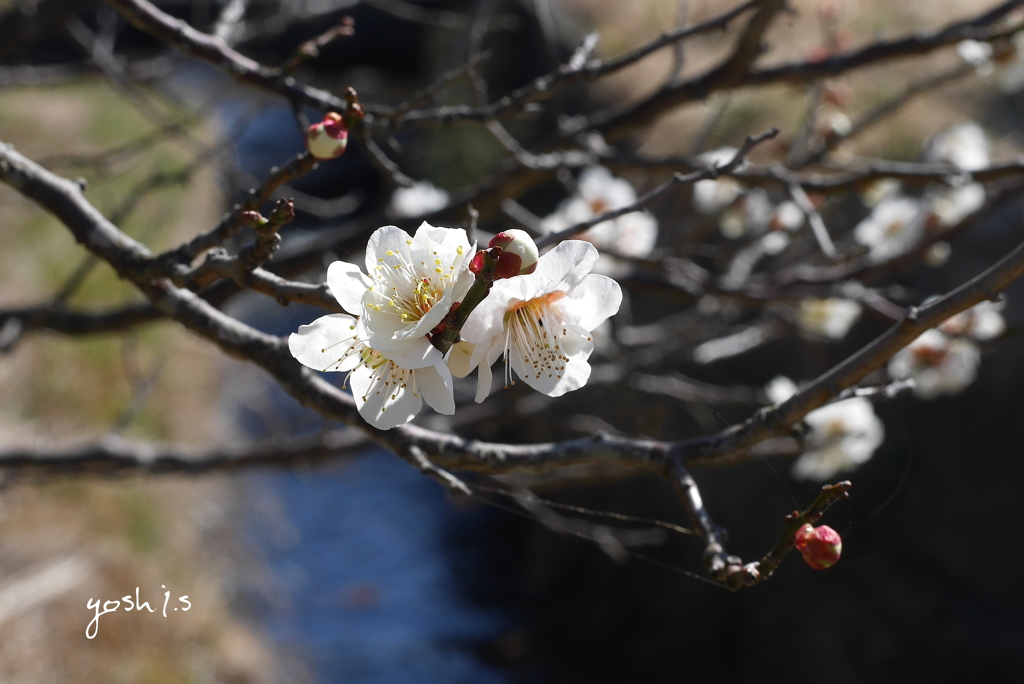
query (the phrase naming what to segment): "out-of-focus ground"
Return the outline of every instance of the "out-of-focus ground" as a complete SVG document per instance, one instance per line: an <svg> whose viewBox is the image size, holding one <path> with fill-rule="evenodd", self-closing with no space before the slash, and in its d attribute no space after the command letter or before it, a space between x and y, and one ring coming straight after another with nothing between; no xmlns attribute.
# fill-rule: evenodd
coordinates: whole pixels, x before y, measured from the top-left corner
<svg viewBox="0 0 1024 684"><path fill-rule="evenodd" d="M226 478L135 477L104 481L89 478L5 481L0 494L0 635L0 682L262 682L271 679L275 655L259 631L232 612L226 579L246 554L231 528L233 488ZM216 351L172 324L158 323L125 335L76 338L34 333L0 358L0 444L94 439L116 427L124 436L211 445L230 438L230 431L218 422L217 398L223 366ZM0 139L65 175L86 177L89 199L106 213L114 212L138 181L155 171L181 169L191 158L180 141L170 142L104 170L77 166L52 156L111 149L155 127L101 80L91 78L65 86L0 90ZM0 187L0 301L5 306L34 305L53 295L85 257L58 222L8 188ZM849 154L915 159L926 136L955 121L980 115L990 85L972 76L918 98L848 148ZM215 223L224 207L212 165L186 181L146 197L120 226L155 250L170 246ZM676 25L681 10L676 0L569 0L567 32L601 31L600 55L614 56ZM978 3L966 0L905 3L867 0L836 3L852 48L880 34L891 36L942 24L978 11ZM734 96L707 146L734 145L747 133L776 125L793 132L803 115L802 90L779 86L747 90ZM905 80L953 66L957 58L951 49L940 53L859 71L843 79L852 89L851 116L899 92ZM780 18L767 38L773 49L763 63L805 55L821 42L817 1L793 1L797 13ZM83 636L92 615L87 599L112 600L139 590L155 606L162 603L162 584L176 597L188 593L193 607L187 614L112 613L101 618L97 639ZM663 118L650 130L647 152L685 152L694 133L721 102L716 98ZM609 97L637 98L650 91L672 67L672 51L664 51L598 86ZM100 264L69 300L82 308L125 301L133 290ZM696 73L730 48L731 34L704 36L687 43L683 74ZM684 2L689 21L699 21L723 9L721 2ZM1010 136L994 142L996 159L1016 151L1017 141ZM193 127L194 136L210 141L214 131Z"/></svg>
<svg viewBox="0 0 1024 684"><path fill-rule="evenodd" d="M130 477L109 479L4 480L0 496L0 632L0 682L272 682L273 657L264 638L228 610L226 582L243 558L230 525L234 492L228 478ZM0 357L0 440L4 445L71 442L96 438L110 431L132 438L212 445L227 438L216 409L222 368L217 351L174 325L159 322L123 336L67 337L34 334ZM80 166L54 155L91 153L115 148L154 127L100 78L69 85L0 92L0 138L62 174L88 179L88 198L109 216L117 211L139 182L158 171L173 172L188 166L192 158L176 140L103 169ZM32 306L53 296L86 256L60 223L8 187L0 189L0 300L7 306ZM220 219L222 203L215 167L207 166L185 181L144 197L120 227L157 250L171 246ZM114 306L133 297L132 287L98 264L68 302L79 308ZM97 638L87 639L84 632L96 612L86 607L89 599L116 600L136 590L157 612L124 612L125 606L100 618ZM180 595L188 595L192 607L187 613L173 610ZM195 127L196 143L213 138L210 131ZM163 618L164 587L173 593Z"/></svg>

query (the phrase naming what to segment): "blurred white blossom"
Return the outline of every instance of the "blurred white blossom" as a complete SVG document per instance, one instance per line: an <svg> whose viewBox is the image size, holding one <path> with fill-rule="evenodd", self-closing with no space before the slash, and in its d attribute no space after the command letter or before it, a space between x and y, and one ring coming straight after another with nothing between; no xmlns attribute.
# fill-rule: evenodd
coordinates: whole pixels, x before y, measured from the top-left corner
<svg viewBox="0 0 1024 684"><path fill-rule="evenodd" d="M800 304L798 314L798 323L804 331L830 339L837 340L844 338L852 326L860 317L862 310L861 305L853 300L840 298L804 298Z"/></svg>
<svg viewBox="0 0 1024 684"><path fill-rule="evenodd" d="M696 211L706 215L717 214L730 205L743 193L744 187L737 181L729 176L716 179L705 179L696 182L693 187L693 204ZM731 161L735 156L737 149L729 147L725 147L701 154L699 160L709 166L721 166Z"/></svg>
<svg viewBox="0 0 1024 684"><path fill-rule="evenodd" d="M871 401L862 397L855 397L829 404L808 413L803 420L809 429L805 441L806 451L794 464L792 472L795 478L823 481L843 472L852 471L871 458L874 452L884 442L884 426L875 414ZM766 385L766 392L772 404L780 404L798 392L794 382L785 376L778 376Z"/></svg>
<svg viewBox="0 0 1024 684"><path fill-rule="evenodd" d="M960 41L957 45L957 51L959 55L964 62L976 67L980 75L986 76L992 73L993 69L991 61L993 49L990 43L968 39Z"/></svg>
<svg viewBox="0 0 1024 684"><path fill-rule="evenodd" d="M868 259L874 263L883 262L910 251L924 237L926 214L918 200L900 196L890 196L880 201L874 208L871 214L858 224L854 231L854 238L861 244L869 248Z"/></svg>
<svg viewBox="0 0 1024 684"><path fill-rule="evenodd" d="M620 209L636 202L638 196L630 183L623 179L614 177L605 167L588 167L581 173L577 188L577 194L563 201L554 212L542 221L541 228L544 233L558 232L571 226L591 219L603 213ZM600 249L608 249L621 255L641 258L648 256L653 249L657 239L657 221L648 211L635 211L598 224L577 237L589 241Z"/></svg>
<svg viewBox="0 0 1024 684"><path fill-rule="evenodd" d="M395 190L391 199L391 212L394 216L402 218L424 216L444 208L450 202L448 193L424 181L417 181L410 187L400 187Z"/></svg>
<svg viewBox="0 0 1024 684"><path fill-rule="evenodd" d="M980 183L972 182L957 187L935 186L926 194L925 201L928 208L937 220L939 228L948 228L958 224L983 206L986 198L985 187Z"/></svg>
<svg viewBox="0 0 1024 684"><path fill-rule="evenodd" d="M840 473L854 470L871 458L875 451L884 442L884 426L875 413L870 401L863 397L855 397L826 405L807 414L804 419L809 429L805 443L809 448L793 465L793 476L800 479L827 480Z"/></svg>
<svg viewBox="0 0 1024 684"><path fill-rule="evenodd" d="M950 336L969 337L979 341L985 341L993 339L1001 335L1006 330L1006 324L1001 312L1004 306L1003 302L984 301L950 318L939 326L940 331Z"/></svg>
<svg viewBox="0 0 1024 684"><path fill-rule="evenodd" d="M925 332L907 347L896 354L889 362L889 374L896 379L912 378L915 382L914 392L920 399L931 400L944 394L954 395L962 391L975 379L980 361L980 353L975 343L967 339L950 337L935 328Z"/></svg>
<svg viewBox="0 0 1024 684"><path fill-rule="evenodd" d="M932 162L942 162L950 164L964 171L974 171L988 166L990 159L988 141L982 128L976 122L966 121L954 125L935 135L928 144L925 151L925 160Z"/></svg>

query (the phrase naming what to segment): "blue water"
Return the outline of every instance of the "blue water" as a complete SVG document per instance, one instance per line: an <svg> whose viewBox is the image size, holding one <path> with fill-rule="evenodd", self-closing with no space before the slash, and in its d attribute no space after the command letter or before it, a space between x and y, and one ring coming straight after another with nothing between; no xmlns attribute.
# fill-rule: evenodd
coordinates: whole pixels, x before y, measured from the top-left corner
<svg viewBox="0 0 1024 684"><path fill-rule="evenodd" d="M504 682L504 677L474 654L476 647L493 640L509 627L509 619L501 610L472 604L464 594L462 573L473 570L450 544L451 528L473 522L459 519L480 513L458 513L439 485L390 454L375 449L341 468L311 473L266 473L252 477L257 490L269 489L281 505L285 520L295 528L294 544L281 545L273 533L275 524L263 525L257 514L248 525L251 538L259 545L285 596L274 596L276 607L263 618L269 634L283 646L298 650L321 683Z"/></svg>

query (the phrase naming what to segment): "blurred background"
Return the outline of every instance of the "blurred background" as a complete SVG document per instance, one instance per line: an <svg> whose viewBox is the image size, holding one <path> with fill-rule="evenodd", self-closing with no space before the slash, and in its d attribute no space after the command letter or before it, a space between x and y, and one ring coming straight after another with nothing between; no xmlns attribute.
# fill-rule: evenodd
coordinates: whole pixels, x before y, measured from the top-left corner
<svg viewBox="0 0 1024 684"><path fill-rule="evenodd" d="M844 559L820 573L791 556L768 583L733 594L680 572L702 573L698 540L542 509L485 491L484 486L525 486L553 501L687 525L677 493L657 477L617 468L584 468L560 475L471 480L481 496L458 500L389 453L373 448L317 468L187 476L0 475L0 682L484 682L751 681L1005 681L1024 674L1024 593L1015 571L1024 565L1020 414L1024 401L1022 286L1007 291L1005 334L985 344L978 379L959 395L926 402L909 393L875 406L887 438L871 460L851 475L854 494L826 519L844 538ZM0 1L0 139L61 175L88 181L87 198L123 230L156 251L172 247L215 224L244 191L303 148L302 119L320 120L158 45L101 3L57 0ZM458 423L424 413L422 424L492 441L536 442L604 431L662 439L692 438L743 420L767 401L760 389L780 373L799 381L814 378L883 332L890 321L867 314L839 342L801 333L791 320L706 294L659 290L638 269L627 276L628 302L595 352L592 383L566 397L550 399L519 385L473 405L474 382L458 386ZM355 20L355 35L331 43L296 69L297 79L337 93L352 85L363 102L398 105L466 62L468 28L485 11L482 71L492 101L557 68L592 30L600 35L596 56L615 57L684 22L699 22L727 8L711 0L252 1L224 37L243 53L274 66L348 15ZM323 420L297 406L261 371L228 358L171 322L157 321L92 336L0 331L0 446L80 443L108 435L209 447L323 430ZM830 78L839 111L854 120L923 77L956 71L835 151L833 159L920 160L931 136L958 122L977 121L999 161L1021 154L1021 96L989 73L974 72L951 47ZM338 258L358 261L369 232L390 222L412 231L425 213L439 225L467 225L464 206L403 212L389 183L354 144L346 153L286 188L299 211L274 262L293 277L322 283L325 265ZM0 192L0 309L13 310L53 299L79 310L104 310L140 299L110 268L90 260L57 221L5 185ZM631 148L652 157L694 157L775 125L783 134L752 155L760 163L786 158L806 119L808 88L783 84L719 93L671 112L638 133ZM766 65L938 27L986 9L969 1L794 0L768 31ZM794 479L784 458L695 470L709 512L729 532L731 552L754 560L775 544L784 514L811 502L820 484ZM971 228L951 236L952 259L877 277L901 305L948 291L995 262L1021 240L1021 189L1008 183ZM503 164L509 153L477 123L402 130L385 147L407 176L456 195ZM562 120L652 93L674 68L671 48L594 84L568 87L538 113L506 124L521 143L542 146ZM717 217L695 212L688 193L653 206L661 228L660 249L686 255L727 242ZM250 292L218 299L226 312L281 336L318 317L317 309L278 305ZM191 597L188 613L113 612L100 618L97 638L86 640L90 599L116 600L136 589L157 607L166 591ZM515 199L530 215L547 216L568 195L574 176L554 171ZM732 49L734 30L701 35L686 43L681 75L699 74ZM204 31L218 31L227 2L175 0L156 4ZM700 361L699 344L750 328L773 331L747 351ZM821 209L834 236L848 233L871 210L839 197ZM637 375L690 378L733 393L652 392ZM480 235L515 226L497 199L481 205ZM614 168L641 193L666 178L665 169ZM472 102L472 84L456 78L438 96L438 104ZM623 354L639 360L628 374L616 363Z"/></svg>

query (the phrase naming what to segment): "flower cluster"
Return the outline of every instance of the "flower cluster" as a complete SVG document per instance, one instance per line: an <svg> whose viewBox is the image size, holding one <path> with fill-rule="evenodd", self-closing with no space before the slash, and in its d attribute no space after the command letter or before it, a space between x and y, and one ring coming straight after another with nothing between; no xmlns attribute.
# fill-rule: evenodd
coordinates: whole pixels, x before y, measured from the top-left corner
<svg viewBox="0 0 1024 684"><path fill-rule="evenodd" d="M339 261L331 264L327 273L328 288L347 313L323 316L289 336L289 350L299 362L318 371L345 371L359 414L377 429L391 429L415 418L424 401L439 413L454 414L453 373L460 378L479 367L478 402L490 392L490 366L504 350L507 359L506 376L514 372L534 388L555 397L584 385L591 371L587 361L593 348L590 332L617 311L622 298L618 285L607 277L589 274L597 258L597 249L583 241L565 241L540 258L532 240L523 231L508 231L495 237L487 250L476 252L461 229L436 228L424 222L413 236L394 226L381 227L371 236L366 249L366 273L355 264ZM457 343L447 355L435 344L455 318L460 306L472 299L476 307L463 322L462 335L467 342Z"/></svg>
<svg viewBox="0 0 1024 684"><path fill-rule="evenodd" d="M1006 325L1001 312L1004 304L986 301L951 317L936 328L925 332L890 360L888 368L890 376L900 379L910 378L915 381L914 392L920 399L931 400L943 395L956 395L975 380L981 357L977 343L994 339L1005 331ZM935 298L930 298L923 303L927 304Z"/></svg>
<svg viewBox="0 0 1024 684"><path fill-rule="evenodd" d="M605 167L588 167L580 174L576 193L561 203L554 213L542 220L541 229L546 233L555 233L608 212L618 210L637 202L637 193L627 181L614 177ZM582 239L589 241L601 249L606 249L623 256L643 258L649 255L655 246L658 233L657 222L648 211L634 211L610 220L599 223L580 235Z"/></svg>
<svg viewBox="0 0 1024 684"><path fill-rule="evenodd" d="M931 232L936 233L956 225L981 208L987 198L984 186L977 182L963 182L965 175L987 166L990 162L989 145L983 129L974 122L962 122L936 134L927 144L924 155L925 161L946 164L965 174L962 178L950 177L952 185L935 184L927 188L922 197L909 197L902 194L899 182L890 178L870 189L864 196L865 203L873 207L872 212L855 228L854 239L868 249L868 259L874 263L881 263L905 254L913 249ZM948 243L937 243L925 256L929 265L940 266L950 256Z"/></svg>

